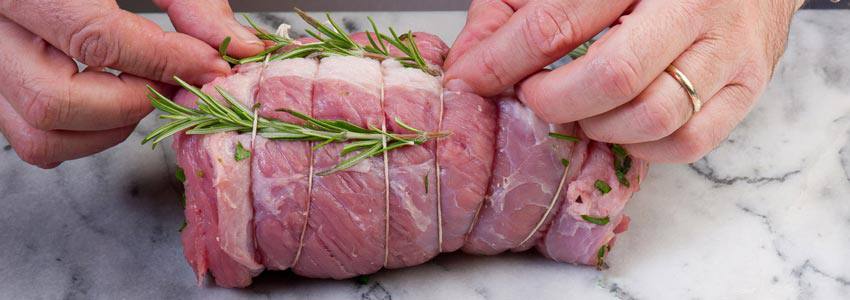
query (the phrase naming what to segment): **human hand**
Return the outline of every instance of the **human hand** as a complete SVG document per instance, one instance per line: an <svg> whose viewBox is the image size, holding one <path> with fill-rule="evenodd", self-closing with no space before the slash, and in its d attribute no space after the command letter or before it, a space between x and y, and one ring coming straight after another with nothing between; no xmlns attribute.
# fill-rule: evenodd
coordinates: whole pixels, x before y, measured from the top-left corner
<svg viewBox="0 0 850 300"><path fill-rule="evenodd" d="M152 110L146 95L145 84L167 93L174 74L194 84L204 83L230 72L229 65L218 57L217 51L202 41L181 33L165 33L153 22L118 8L115 0L2 0L0 4L0 66L0 130L21 158L27 162L43 168L52 168L65 161L99 152L123 141L132 131L138 122ZM177 28L196 35L202 40L215 45L226 35L237 37L230 49L232 55L248 54L262 50L262 44L252 36L242 39L248 31L234 21L226 1L163 1L157 3L167 8ZM119 76L103 71L106 67L121 71ZM82 73L72 58L88 66Z"/></svg>
<svg viewBox="0 0 850 300"><path fill-rule="evenodd" d="M784 49L791 17L802 4L802 0L737 1L733 0L675 1L651 0L596 1L590 0L474 0L470 8L467 24L453 46L446 63L446 81L449 88L471 90L483 95L493 95L517 84L518 97L546 121L556 123L577 121L591 139L624 145L632 155L653 162L692 162L699 159L721 143L749 111L765 87ZM615 24L589 50L584 57L552 71L541 70L611 24ZM672 64L690 79L704 104L702 111L695 114L690 98L679 81L665 71Z"/></svg>

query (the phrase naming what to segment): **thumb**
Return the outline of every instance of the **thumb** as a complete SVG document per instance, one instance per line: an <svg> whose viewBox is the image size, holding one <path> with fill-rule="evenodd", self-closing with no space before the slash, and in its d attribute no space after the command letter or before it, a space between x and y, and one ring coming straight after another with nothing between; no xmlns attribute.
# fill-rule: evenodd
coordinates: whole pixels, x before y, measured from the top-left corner
<svg viewBox="0 0 850 300"><path fill-rule="evenodd" d="M177 31L190 35L203 41L216 48L228 35L232 40L228 49L228 54L237 57L246 57L256 54L264 49L264 44L250 31L235 19L231 8L226 0L154 0L154 3L167 13Z"/></svg>

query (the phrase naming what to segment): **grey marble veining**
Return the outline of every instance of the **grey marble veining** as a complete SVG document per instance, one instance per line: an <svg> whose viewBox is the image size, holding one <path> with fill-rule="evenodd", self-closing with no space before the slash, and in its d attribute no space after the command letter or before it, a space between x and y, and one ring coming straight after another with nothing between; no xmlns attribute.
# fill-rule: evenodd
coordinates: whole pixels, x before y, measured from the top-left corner
<svg viewBox="0 0 850 300"><path fill-rule="evenodd" d="M68 162L54 170L40 170L20 162L6 141L0 137L0 200L0 298L133 299L177 298L182 299L278 298L297 299L565 299L846 299L850 293L850 57L845 54L850 46L850 11L802 11L793 25L788 50L758 106L721 147L693 165L655 165L627 211L634 219L630 230L620 238L608 261L612 268L604 272L555 263L531 253L483 257L449 254L418 267L382 272L370 277L369 282L314 280L295 277L285 272L264 273L250 289L234 290L195 285L193 274L184 260L177 231L183 220L177 198L179 186L174 177L174 158L168 144L154 150L138 145L141 138L160 123L152 117L147 118L125 144L89 158ZM462 13L373 13L378 23L402 29L427 30L452 41L465 21ZM362 29L364 13L337 13L349 29ZM263 23L296 22L291 14L264 14L255 17ZM163 15L147 15L169 29Z"/></svg>

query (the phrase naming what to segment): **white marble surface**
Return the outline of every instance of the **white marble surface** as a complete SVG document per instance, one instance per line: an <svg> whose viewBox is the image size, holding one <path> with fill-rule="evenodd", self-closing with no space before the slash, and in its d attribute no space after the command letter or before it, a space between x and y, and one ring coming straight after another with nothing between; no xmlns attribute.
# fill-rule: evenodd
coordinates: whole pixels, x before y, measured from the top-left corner
<svg viewBox="0 0 850 300"><path fill-rule="evenodd" d="M47 299L271 298L364 299L774 299L847 299L850 295L850 58L846 50L850 48L850 11L804 11L795 20L787 52L760 104L724 145L703 160L693 165L656 165L627 209L633 220L631 230L622 235L609 259L611 269L603 272L551 262L532 253L482 257L446 254L423 266L374 274L368 283L302 279L282 273L265 273L251 289L229 290L209 286L198 288L182 255L177 230L183 219L177 199L178 183L173 179L174 159L167 146L153 150L139 145L140 138L159 123L148 117L126 143L90 158L68 162L54 170L40 170L20 162L2 137L0 140L0 299L42 298ZM463 13L379 13L374 15L379 23L402 29L427 30L452 40L463 23ZM350 20L363 20L364 14L336 14ZM257 19L271 23L281 17L265 15ZM150 15L154 20L165 21L162 15ZM345 22L356 28L359 22Z"/></svg>

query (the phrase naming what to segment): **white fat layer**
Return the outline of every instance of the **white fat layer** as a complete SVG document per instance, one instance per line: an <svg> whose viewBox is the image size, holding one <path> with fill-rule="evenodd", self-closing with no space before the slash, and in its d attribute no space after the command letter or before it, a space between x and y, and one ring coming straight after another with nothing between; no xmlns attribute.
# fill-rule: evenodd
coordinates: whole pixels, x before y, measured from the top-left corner
<svg viewBox="0 0 850 300"><path fill-rule="evenodd" d="M250 141L250 136L246 135L237 136L231 133L222 133L207 136L204 140L204 148L208 151L212 164L214 173L213 184L216 190L216 194L219 219L219 233L222 250L242 265L252 270L258 270L262 268L253 258L253 240L246 229L250 224L253 214L249 188L250 184L250 160L235 161L235 150L238 142L244 145Z"/></svg>
<svg viewBox="0 0 850 300"><path fill-rule="evenodd" d="M401 63L393 59L382 61L385 82L384 83L386 88L398 86L402 86L408 89L412 89L425 90L437 94L441 92L442 87L441 82L439 77L432 76L418 69L404 67Z"/></svg>
<svg viewBox="0 0 850 300"><path fill-rule="evenodd" d="M313 78L318 68L318 63L316 59L302 58L289 59L269 62L264 74L265 78L291 76L295 76L305 78Z"/></svg>
<svg viewBox="0 0 850 300"><path fill-rule="evenodd" d="M382 76L380 64L374 60L366 58L345 56L331 56L326 58L322 59L322 67L318 69L317 80L338 80L347 82L361 86L364 90L379 96L376 92L381 90L380 84L382 81Z"/></svg>

